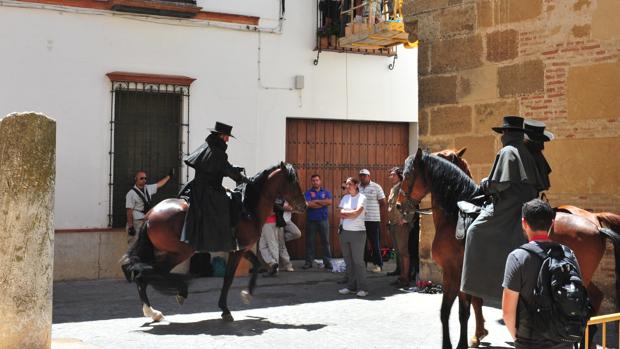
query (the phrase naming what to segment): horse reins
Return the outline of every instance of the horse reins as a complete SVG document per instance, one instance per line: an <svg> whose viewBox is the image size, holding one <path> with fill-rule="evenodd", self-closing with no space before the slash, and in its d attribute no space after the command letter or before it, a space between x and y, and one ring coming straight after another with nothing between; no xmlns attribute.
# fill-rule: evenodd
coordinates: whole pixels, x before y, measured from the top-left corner
<svg viewBox="0 0 620 349"><path fill-rule="evenodd" d="M422 202L411 198L409 195L412 191L413 185L415 182L415 176L411 176L414 178L411 181L407 181L407 189L403 190L401 186L400 190L405 196L407 201L413 201L416 206L418 206ZM429 208L417 208L414 212L419 214L422 215L432 215L432 207L427 207ZM403 174L404 178L406 178L407 177Z"/></svg>

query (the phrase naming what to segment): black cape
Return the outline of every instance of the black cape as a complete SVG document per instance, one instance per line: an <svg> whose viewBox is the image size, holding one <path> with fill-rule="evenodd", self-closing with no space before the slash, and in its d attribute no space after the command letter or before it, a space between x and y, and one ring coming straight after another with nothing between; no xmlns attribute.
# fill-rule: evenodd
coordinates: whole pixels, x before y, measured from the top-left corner
<svg viewBox="0 0 620 349"><path fill-rule="evenodd" d="M541 181L539 189L537 188L539 192L545 191L550 188L550 181L549 176L552 170L549 164L544 156L542 152L544 149L544 143L537 141L528 140L530 141L525 141L525 145L534 158L540 177Z"/></svg>
<svg viewBox="0 0 620 349"><path fill-rule="evenodd" d="M227 145L217 134L213 133L207 137L206 142L184 160L186 164L195 169L195 177L192 184L191 195L189 199L189 208L180 240L190 244L197 252L216 251L230 251L236 248L231 225L230 208L230 200L222 184L223 177L229 177L238 182L242 179L241 173L230 164L226 153Z"/></svg>
<svg viewBox="0 0 620 349"><path fill-rule="evenodd" d="M510 252L527 241L521 227L521 210L523 203L537 197L537 189L540 185L540 177L537 170L535 160L525 147L522 140L517 138L507 143L497 155L489 177L489 192L495 196L494 202L485 205L480 214L468 229L465 244L465 250L461 283L461 290L468 294L482 298L486 305L499 307L501 303L503 274L507 257Z"/></svg>

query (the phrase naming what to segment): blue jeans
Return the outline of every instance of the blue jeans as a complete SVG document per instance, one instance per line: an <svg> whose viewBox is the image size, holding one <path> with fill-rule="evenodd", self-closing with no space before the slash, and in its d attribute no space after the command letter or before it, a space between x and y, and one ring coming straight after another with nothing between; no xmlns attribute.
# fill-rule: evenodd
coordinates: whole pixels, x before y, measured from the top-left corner
<svg viewBox="0 0 620 349"><path fill-rule="evenodd" d="M380 251L380 222L365 221L367 242L370 244L370 252L365 260L366 262L371 261L376 265L381 267L383 266L383 262Z"/></svg>
<svg viewBox="0 0 620 349"><path fill-rule="evenodd" d="M318 221L307 220L306 229L306 263L310 263L314 260L315 254L315 242L316 232L318 231L324 249L323 258L324 263L327 264L332 257L329 239L329 227L328 220L324 220Z"/></svg>

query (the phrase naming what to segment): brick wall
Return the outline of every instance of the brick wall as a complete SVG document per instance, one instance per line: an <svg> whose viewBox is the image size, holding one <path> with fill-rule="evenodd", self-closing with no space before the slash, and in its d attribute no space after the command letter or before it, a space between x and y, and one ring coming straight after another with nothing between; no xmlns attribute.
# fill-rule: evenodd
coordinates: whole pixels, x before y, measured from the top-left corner
<svg viewBox="0 0 620 349"><path fill-rule="evenodd" d="M421 146L433 151L449 148L467 147L466 157L477 181L488 174L495 154L500 148L499 138L490 130L491 126L501 124L502 115L515 114L544 121L558 139L547 144L545 153L552 167L552 187L548 194L552 205L571 204L594 211L608 211L620 213L620 150L616 142L620 133L620 20L616 17L620 10L619 0L405 0L406 26L419 40L419 130ZM431 218L424 217L421 247L423 277L440 281L440 272L431 259L430 248L434 230ZM610 297L615 294L612 245L608 244L608 250L594 280ZM613 298L608 298L604 309L612 310Z"/></svg>

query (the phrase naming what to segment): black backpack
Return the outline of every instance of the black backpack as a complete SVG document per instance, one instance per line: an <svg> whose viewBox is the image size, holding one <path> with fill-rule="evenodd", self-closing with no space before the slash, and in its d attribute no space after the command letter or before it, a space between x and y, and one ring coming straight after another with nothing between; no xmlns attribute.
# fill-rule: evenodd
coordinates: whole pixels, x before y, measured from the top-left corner
<svg viewBox="0 0 620 349"><path fill-rule="evenodd" d="M539 257L542 261L532 298L533 302L528 309L529 318L542 337L550 340L571 343L580 342L584 335L586 326L592 309L576 258L572 250L561 244L550 242L525 243L521 248Z"/></svg>

